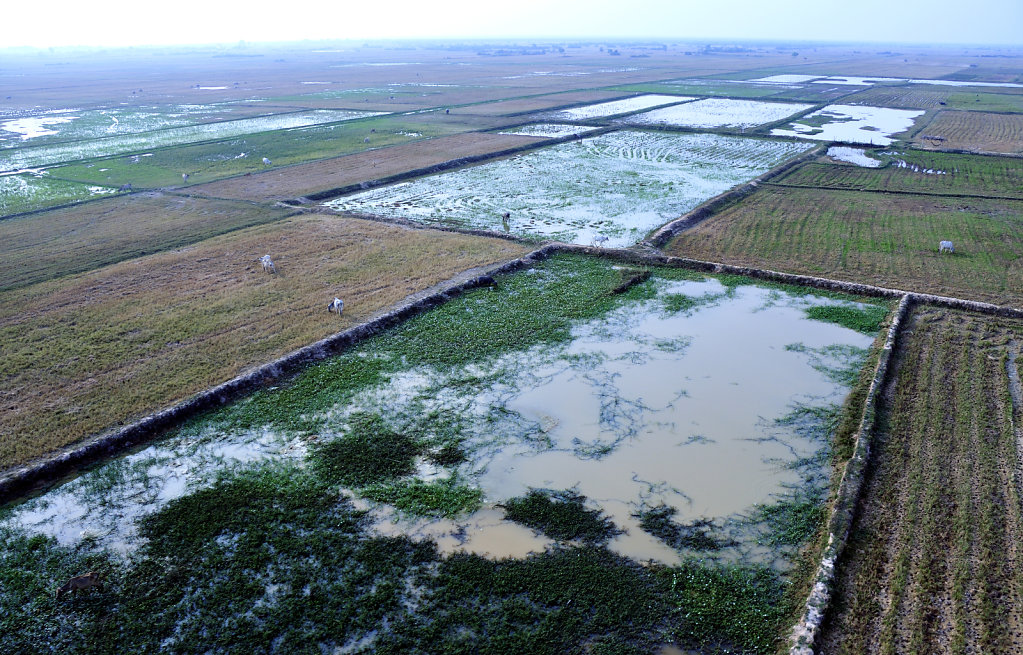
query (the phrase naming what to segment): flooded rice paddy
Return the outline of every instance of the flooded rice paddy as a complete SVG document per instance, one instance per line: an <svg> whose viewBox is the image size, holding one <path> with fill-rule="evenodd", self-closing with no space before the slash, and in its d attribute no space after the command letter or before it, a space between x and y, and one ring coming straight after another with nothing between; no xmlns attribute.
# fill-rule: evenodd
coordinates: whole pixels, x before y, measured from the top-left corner
<svg viewBox="0 0 1023 655"><path fill-rule="evenodd" d="M558 502L576 501L611 527L606 547L633 560L677 564L694 548L710 548L725 558L784 566L784 552L764 542L763 508L800 499L819 503L828 485L828 417L838 411L874 337L810 316L828 306L860 311L857 303L671 272L646 276L591 261L581 268L571 260L549 263L464 296L299 377L289 385L267 391L190 424L160 442L99 467L8 510L0 528L129 557L140 545L136 524L172 502L267 461L288 462L298 470L328 471L373 519L372 533L434 541L442 552L467 551L493 558L522 556L554 547L561 539L507 518L509 504L539 489ZM561 338L537 341L532 302L595 277L639 282L622 294L594 294L587 318L566 322ZM406 468L384 478L330 467L359 459L352 453L383 434L383 459L408 446ZM416 344L453 325L459 333L442 336L441 353L417 351ZM507 331L521 330L523 345L507 341ZM523 325L502 326L493 324L506 314Z"/></svg>
<svg viewBox="0 0 1023 655"><path fill-rule="evenodd" d="M554 138L559 138L584 134L597 128L588 128L575 125L551 123L540 123L538 124L525 125L513 129L501 132L501 134L505 134Z"/></svg>
<svg viewBox="0 0 1023 655"><path fill-rule="evenodd" d="M746 100L712 98L684 104L676 105L638 114L621 119L624 123L643 125L667 125L700 128L734 127L743 128L753 127L781 120L797 113L810 109L814 105L806 104L769 102Z"/></svg>
<svg viewBox="0 0 1023 655"><path fill-rule="evenodd" d="M549 114L550 118L558 120L585 120L601 118L648 109L654 107L695 100L695 97L652 94L648 94L620 100L600 103L553 112Z"/></svg>
<svg viewBox="0 0 1023 655"><path fill-rule="evenodd" d="M299 112L206 123L190 124L195 121L184 116L179 119L188 123L174 127L174 115L161 116L159 121L168 122L173 126L142 132L136 131L140 126L148 124L145 117L134 116L124 130L116 129L109 135L93 138L75 136L66 132L76 121L62 123L68 128L48 138L62 140L35 146L35 139L25 141L16 137L7 149L0 149L0 172L118 154L128 152L190 143L212 139L226 138L258 132L311 126L334 122L351 120L377 115L382 112L364 112L341 110L314 110ZM116 116L104 116L107 121L119 120ZM92 116L89 125L100 118ZM63 141L63 137L78 140ZM85 132L95 128L85 127Z"/></svg>
<svg viewBox="0 0 1023 655"><path fill-rule="evenodd" d="M788 136L810 139L886 146L892 143L892 135L902 132L912 127L915 119L924 114L924 110L907 110L855 105L830 105L797 120L784 128L771 129L771 135Z"/></svg>
<svg viewBox="0 0 1023 655"><path fill-rule="evenodd" d="M640 241L649 231L684 214L706 200L763 173L779 163L807 149L798 143L706 134L670 134L625 130L555 145L494 162L349 195L326 203L333 210L407 219L418 222L512 233L520 236L553 239L588 245L597 237L607 237L607 246L628 246Z"/></svg>

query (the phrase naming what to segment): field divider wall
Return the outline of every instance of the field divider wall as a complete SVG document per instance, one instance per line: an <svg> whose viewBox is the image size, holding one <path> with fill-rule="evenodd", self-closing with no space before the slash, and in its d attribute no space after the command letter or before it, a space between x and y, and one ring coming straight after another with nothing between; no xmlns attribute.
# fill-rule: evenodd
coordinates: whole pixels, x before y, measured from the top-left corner
<svg viewBox="0 0 1023 655"><path fill-rule="evenodd" d="M790 655L813 655L815 642L831 600L836 577L836 562L844 551L854 518L870 455L875 426L878 400L888 377L889 366L901 326L914 302L913 295L908 293L903 296L893 317L868 390L852 456L846 464L828 526L828 539L800 620L792 629L790 637Z"/></svg>

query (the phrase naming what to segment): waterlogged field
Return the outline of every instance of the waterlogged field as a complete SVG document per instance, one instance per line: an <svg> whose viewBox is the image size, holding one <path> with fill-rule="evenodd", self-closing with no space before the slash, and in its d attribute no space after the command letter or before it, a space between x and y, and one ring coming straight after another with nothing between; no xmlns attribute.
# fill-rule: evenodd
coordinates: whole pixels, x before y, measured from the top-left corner
<svg viewBox="0 0 1023 655"><path fill-rule="evenodd" d="M601 260L560 257L460 297L285 383L188 423L158 444L95 469L47 493L5 510L0 529L0 607L20 629L0 633L0 645L11 651L41 640L72 653L84 649L81 634L105 636L83 642L102 652L195 648L321 650L356 652L574 652L598 645L609 652L649 653L669 644L755 653L773 653L802 594L788 572L823 520L830 481L832 439L839 425L856 424L856 403L844 403L889 308L780 288L762 288L738 278L707 279L681 270L626 270ZM105 571L106 589L57 602L46 590L81 568ZM118 615L118 631L105 630L109 615Z"/></svg>
<svg viewBox="0 0 1023 655"><path fill-rule="evenodd" d="M662 125L701 128L731 127L736 128L748 128L778 121L800 112L810 109L814 105L791 103L761 102L748 100L725 99L706 99L641 113L620 120L624 123L642 125Z"/></svg>
<svg viewBox="0 0 1023 655"><path fill-rule="evenodd" d="M903 334L905 342L897 356L894 387L879 408L880 426L861 502L844 561L840 561L836 597L819 652L834 655L875 653L1017 653L1023 640L1023 521L1018 472L1023 439L1019 438L1023 409L1020 376L1023 359L1023 326L1018 322L930 308L915 308Z"/></svg>
<svg viewBox="0 0 1023 655"><path fill-rule="evenodd" d="M772 180L776 184L816 188L911 192L968 196L983 196L1023 198L1023 161L1017 158L941 153L912 150L892 152L870 151L869 156L861 149L832 147L828 152L829 157L838 158L831 152L836 151L846 161L853 160L854 166L832 164L821 162L807 162Z"/></svg>
<svg viewBox="0 0 1023 655"><path fill-rule="evenodd" d="M1023 93L994 93L982 91L974 92L944 88L900 87L880 86L868 88L846 98L848 103L901 108L932 109L944 108L973 111L1004 112L1023 112Z"/></svg>
<svg viewBox="0 0 1023 655"><path fill-rule="evenodd" d="M595 128L588 129L580 126L565 124L542 123L523 126L500 132L502 134L557 138L585 134Z"/></svg>
<svg viewBox="0 0 1023 655"><path fill-rule="evenodd" d="M316 125L356 119L380 114L377 112L364 112L333 110L317 110L176 127L135 134L122 134L108 137L5 150L0 150L0 172L11 171L91 158L139 151L214 139L223 139L253 133Z"/></svg>
<svg viewBox="0 0 1023 655"><path fill-rule="evenodd" d="M718 79L681 79L669 81L626 85L615 88L621 91L699 96L718 96L730 98L752 98L817 102L826 102L849 94L854 91L848 87L833 86L829 87L808 84L786 83L766 84L736 80Z"/></svg>
<svg viewBox="0 0 1023 655"><path fill-rule="evenodd" d="M667 95L648 94L620 100L589 105L549 113L549 118L556 120L587 120L601 118L643 110L648 108L694 100L692 97Z"/></svg>
<svg viewBox="0 0 1023 655"><path fill-rule="evenodd" d="M975 112L951 111L942 111L913 139L913 146L927 149L953 149L977 152L1015 154L1023 154L1023 114L1016 115ZM928 137L941 137L939 140Z"/></svg>
<svg viewBox="0 0 1023 655"><path fill-rule="evenodd" d="M818 140L886 146L892 143L892 136L905 131L913 126L914 120L926 112L920 111L851 105L830 105L797 120L785 127L772 129L770 134L778 136L787 136Z"/></svg>
<svg viewBox="0 0 1023 655"><path fill-rule="evenodd" d="M83 110L68 109L48 111L44 113L0 120L0 149L46 145L51 143L94 139L119 135L132 134L201 123L241 118L253 114L271 114L271 110L264 108L256 108L230 103L119 107L103 109Z"/></svg>
<svg viewBox="0 0 1023 655"><path fill-rule="evenodd" d="M1018 282L1023 276L1023 202L1016 200L846 191L764 185L760 190L678 236L666 248L669 253L701 259L813 275L896 288L1023 307L1023 291ZM956 251L954 256L939 256L939 241L953 240ZM858 169L874 175L886 169Z"/></svg>
<svg viewBox="0 0 1023 655"><path fill-rule="evenodd" d="M142 156L119 156L48 169L51 175L77 181L112 184L132 183L135 187L150 188L200 184L232 176L239 176L324 158L334 157L413 142L437 136L470 131L473 127L454 122L447 124L418 120L414 117L388 115L358 121L250 134L220 141L157 149ZM267 166L262 160L265 155L272 163Z"/></svg>
<svg viewBox="0 0 1023 655"><path fill-rule="evenodd" d="M424 223L508 232L524 236L589 244L598 236L608 237L606 245L619 246L633 245L652 229L678 217L709 198L761 174L807 148L797 143L702 134L676 135L635 131L621 131L556 145L495 162L354 194L325 204L336 211L402 218Z"/></svg>
<svg viewBox="0 0 1023 655"><path fill-rule="evenodd" d="M116 188L95 185L91 185L50 178L43 174L26 173L15 175L0 175L0 216L4 216L64 204L76 202L94 197L116 193Z"/></svg>

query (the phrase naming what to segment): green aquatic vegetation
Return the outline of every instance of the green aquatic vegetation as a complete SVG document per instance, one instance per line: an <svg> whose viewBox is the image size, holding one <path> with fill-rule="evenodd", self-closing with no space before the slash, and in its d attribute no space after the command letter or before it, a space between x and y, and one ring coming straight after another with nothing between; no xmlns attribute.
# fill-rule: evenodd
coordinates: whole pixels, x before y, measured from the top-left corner
<svg viewBox="0 0 1023 655"><path fill-rule="evenodd" d="M777 646L779 630L790 608L785 596L786 583L779 574L764 566L712 565L696 560L688 560L678 567L662 571L662 575L670 581L670 598L683 618L681 625L673 631L674 638L681 646L723 652L771 653Z"/></svg>
<svg viewBox="0 0 1023 655"><path fill-rule="evenodd" d="M502 504L506 518L536 530L553 539L561 541L577 540L590 544L602 544L621 532L600 510L593 510L585 508L586 498L570 490L558 491L532 489L524 496L511 499Z"/></svg>
<svg viewBox="0 0 1023 655"><path fill-rule="evenodd" d="M403 513L418 517L441 516L450 518L477 510L482 505L482 491L458 482L455 477L437 481L424 481L416 478L406 481L397 481L374 484L359 491L359 495L374 501L391 505Z"/></svg>
<svg viewBox="0 0 1023 655"><path fill-rule="evenodd" d="M662 504L655 507L644 507L632 515L640 520L640 528L673 548L700 551L716 551L738 544L732 539L715 536L713 532L721 529L714 520L705 518L697 519L688 523L679 523L673 519L678 511L675 507Z"/></svg>
<svg viewBox="0 0 1023 655"><path fill-rule="evenodd" d="M798 493L771 504L757 504L746 521L750 524L763 526L764 531L758 542L774 547L799 547L808 542L820 528L827 516L827 508L820 497Z"/></svg>
<svg viewBox="0 0 1023 655"><path fill-rule="evenodd" d="M847 328L855 330L865 334L876 334L887 319L888 309L877 305L861 304L855 307L835 305L808 307L805 311L808 318L837 324Z"/></svg>
<svg viewBox="0 0 1023 655"><path fill-rule="evenodd" d="M671 314L688 312L699 307L715 303L726 296L726 294L707 294L699 296L691 296L684 294L676 293L678 294L666 294L663 299L665 311Z"/></svg>
<svg viewBox="0 0 1023 655"><path fill-rule="evenodd" d="M408 434L393 431L380 416L371 414L356 414L349 417L350 428L348 433L337 439L314 446L310 455L314 469L327 480L349 486L362 486L389 481L413 474L416 469L416 458L423 452L423 446Z"/></svg>

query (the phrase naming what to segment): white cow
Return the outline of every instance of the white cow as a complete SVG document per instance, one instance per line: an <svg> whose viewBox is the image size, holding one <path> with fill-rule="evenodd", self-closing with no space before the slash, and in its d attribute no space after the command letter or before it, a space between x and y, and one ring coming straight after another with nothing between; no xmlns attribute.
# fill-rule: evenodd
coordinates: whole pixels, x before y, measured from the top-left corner
<svg viewBox="0 0 1023 655"><path fill-rule="evenodd" d="M603 247L610 238L602 235L594 236L592 241L592 245L598 247Z"/></svg>
<svg viewBox="0 0 1023 655"><path fill-rule="evenodd" d="M269 166L273 164L272 163L271 160L266 157L262 157L262 162L265 166Z"/></svg>
<svg viewBox="0 0 1023 655"><path fill-rule="evenodd" d="M335 297L332 302L328 306L328 312L335 311L338 315L340 317L343 309L344 303L342 299Z"/></svg>
<svg viewBox="0 0 1023 655"><path fill-rule="evenodd" d="M948 252L954 254L954 246L952 241L942 240L939 245L939 252L942 253Z"/></svg>
<svg viewBox="0 0 1023 655"><path fill-rule="evenodd" d="M260 262L264 271L273 274L277 272L275 265L270 256L267 254L260 258Z"/></svg>

